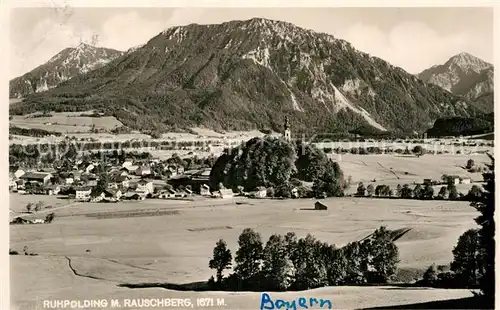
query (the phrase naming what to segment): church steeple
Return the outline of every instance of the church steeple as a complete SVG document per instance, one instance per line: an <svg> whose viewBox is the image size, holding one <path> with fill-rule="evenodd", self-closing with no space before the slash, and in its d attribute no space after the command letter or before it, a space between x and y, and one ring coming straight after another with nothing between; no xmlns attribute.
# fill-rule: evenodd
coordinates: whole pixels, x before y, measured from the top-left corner
<svg viewBox="0 0 500 310"><path fill-rule="evenodd" d="M291 141L291 132L290 127L289 120L287 116L285 116L284 129L284 136L285 140L290 141Z"/></svg>

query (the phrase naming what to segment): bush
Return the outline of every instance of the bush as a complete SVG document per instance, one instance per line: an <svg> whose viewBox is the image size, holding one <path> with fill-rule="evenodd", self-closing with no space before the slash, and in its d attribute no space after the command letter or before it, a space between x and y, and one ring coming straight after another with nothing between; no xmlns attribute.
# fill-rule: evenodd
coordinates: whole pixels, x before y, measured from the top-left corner
<svg viewBox="0 0 500 310"><path fill-rule="evenodd" d="M466 167L466 169L470 169L475 166L475 163L473 159L469 159L467 162Z"/></svg>

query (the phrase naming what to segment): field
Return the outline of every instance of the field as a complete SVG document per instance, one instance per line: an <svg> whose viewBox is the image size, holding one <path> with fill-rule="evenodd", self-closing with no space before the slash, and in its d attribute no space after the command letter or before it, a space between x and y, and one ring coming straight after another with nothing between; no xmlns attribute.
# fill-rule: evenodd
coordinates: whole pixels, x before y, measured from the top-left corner
<svg viewBox="0 0 500 310"><path fill-rule="evenodd" d="M421 184L425 178L429 178L440 181L443 174L454 175L471 178L471 181L481 186L482 182L482 177L481 173L470 173L463 169L468 159L473 159L476 165L483 165L489 163L489 159L485 154L469 155L462 154L458 155L445 154L441 155L425 155L420 157L399 155L358 155L349 154L345 155L330 155L334 161L338 161L344 173L345 177L351 176L353 183L348 192L353 194L356 190L358 182L363 182L365 186L372 183L375 187L381 184L389 185L392 189L396 188L397 184L409 184L411 188L414 188L414 182ZM456 189L460 192L466 194L473 184L458 184ZM435 186L435 195L439 190L440 186Z"/></svg>
<svg viewBox="0 0 500 310"><path fill-rule="evenodd" d="M219 238L223 238L234 253L237 247L237 238L243 229L249 227L259 231L265 241L273 233L284 234L292 230L300 237L310 233L319 239L339 246L363 238L381 225L386 225L389 229L412 228L396 242L400 251L401 270L421 270L432 264L448 264L452 257L451 251L459 235L475 225L476 212L464 202L431 201L424 204L420 201L350 198L327 199L322 201L330 208L326 211L309 211L316 200L261 200L237 198L228 200L200 199L193 201L170 201L152 200L114 204L77 204L55 210L56 218L52 224L28 225L12 225L10 231L11 249L21 251L24 246L39 256L11 256L11 303L19 309L33 308L39 300L47 299L149 298L224 297L228 309L254 309L260 306L260 293L184 292L160 288L124 288L117 285L151 283L186 284L206 280L213 274L208 265L214 244ZM300 293L301 296L332 299L335 308L360 308L415 303L472 296L468 290L449 290L384 287L330 287ZM37 202L42 196L21 196L11 193L11 207L23 205L29 197ZM290 300L300 295L295 293L272 293Z"/></svg>
<svg viewBox="0 0 500 310"><path fill-rule="evenodd" d="M89 132L94 125L96 129L110 130L116 127L122 126L122 123L118 121L115 117L108 116L98 117L92 117L88 115L91 112L58 112L56 113L52 112L48 117L33 117L33 114L25 115L22 116L14 115L10 123L15 126L23 128L31 128L64 133Z"/></svg>

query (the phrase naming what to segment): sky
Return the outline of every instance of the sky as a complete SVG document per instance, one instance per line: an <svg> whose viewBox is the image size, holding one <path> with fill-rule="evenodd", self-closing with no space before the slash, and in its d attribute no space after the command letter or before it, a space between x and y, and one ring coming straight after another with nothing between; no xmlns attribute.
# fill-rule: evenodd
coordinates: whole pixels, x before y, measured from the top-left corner
<svg viewBox="0 0 500 310"><path fill-rule="evenodd" d="M166 28L193 23L204 24L219 23L232 20L244 20L256 17L260 17L290 22L304 28L333 35L334 37L347 40L357 49L383 59L412 73L418 73L431 66L444 63L451 57L461 52L467 52L493 64L493 9L475 7L449 8L341 8L192 8L81 8L15 8L10 11L10 52L9 73L11 78L21 75L44 63L66 47L75 47L81 42L122 50L145 43Z"/></svg>

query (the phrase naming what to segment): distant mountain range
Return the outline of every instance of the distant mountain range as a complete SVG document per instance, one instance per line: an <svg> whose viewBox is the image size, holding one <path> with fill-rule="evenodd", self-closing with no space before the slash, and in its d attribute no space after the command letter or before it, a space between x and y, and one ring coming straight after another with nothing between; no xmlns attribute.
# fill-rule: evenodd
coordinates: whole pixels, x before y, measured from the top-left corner
<svg viewBox="0 0 500 310"><path fill-rule="evenodd" d="M111 49L95 47L84 43L82 43L75 48L66 48L54 56L46 63L21 76L10 81L10 98L21 98L33 93L45 91L52 88L73 77L103 66L112 60L124 54L123 52Z"/></svg>
<svg viewBox="0 0 500 310"><path fill-rule="evenodd" d="M79 70L74 77L47 91L30 94L20 103L10 106L10 114L25 114L37 111L70 111L97 110L116 117L128 127L141 130L175 130L198 126L219 130L270 129L281 132L285 116L289 117L294 133L346 132L361 126L370 126L382 131L388 130L402 132L423 131L432 126L435 120L442 117L470 117L484 110L482 105L465 97L455 95L434 84L425 82L413 75L381 59L356 50L351 44L330 35L307 30L286 22L255 18L248 20L209 25L191 25L166 29L143 45L131 49L124 54L117 51L104 60L109 62L94 70ZM23 85L30 81L30 89L41 89L40 76L21 80ZM57 69L47 69L44 74L60 76ZM11 84L11 94L25 94ZM58 61L57 55L42 68ZM81 56L85 48L79 48Z"/></svg>
<svg viewBox="0 0 500 310"><path fill-rule="evenodd" d="M461 53L452 57L445 63L441 65L437 65L425 70L418 75L419 78L426 82L435 84L456 95L462 96L468 100L476 103L477 106L486 112L493 112L494 74L494 69L493 65L467 53Z"/></svg>

